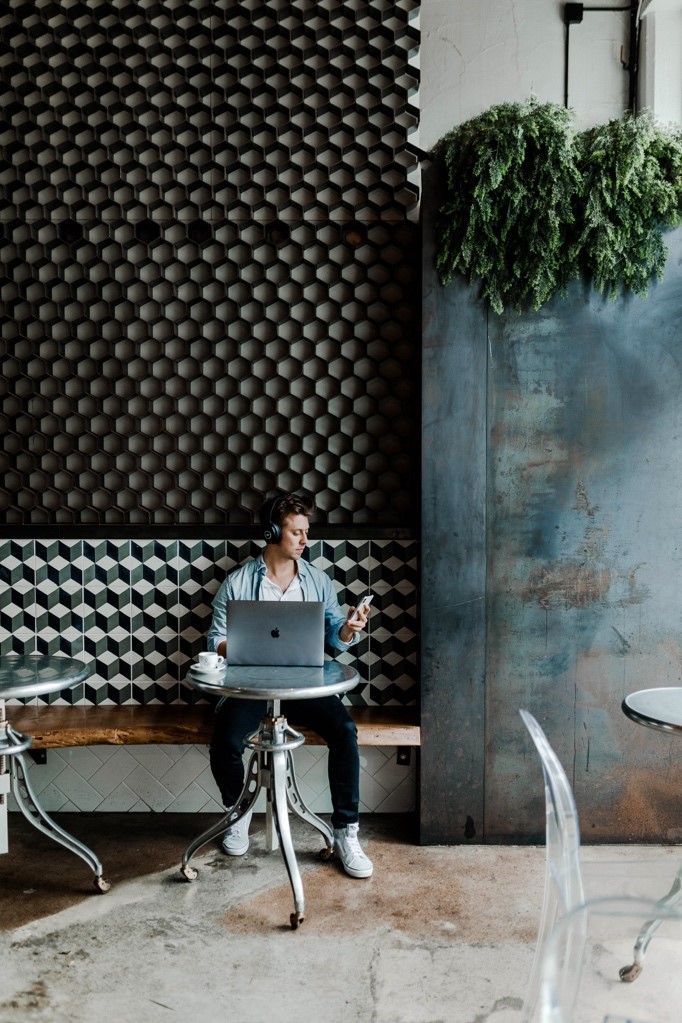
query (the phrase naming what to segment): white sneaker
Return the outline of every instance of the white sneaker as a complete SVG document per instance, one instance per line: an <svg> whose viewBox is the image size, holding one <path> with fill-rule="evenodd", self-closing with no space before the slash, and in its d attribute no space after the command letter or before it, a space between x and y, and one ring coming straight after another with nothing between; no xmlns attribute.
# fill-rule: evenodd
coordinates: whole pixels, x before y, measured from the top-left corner
<svg viewBox="0 0 682 1023"><path fill-rule="evenodd" d="M343 828L333 830L334 840L334 850L341 862L346 873L350 876L356 878L366 878L371 876L373 872L373 863L364 853L359 843L358 837L359 823L352 823Z"/></svg>
<svg viewBox="0 0 682 1023"><path fill-rule="evenodd" d="M232 856L240 856L245 854L249 847L249 828L252 816L252 811L250 811L236 823L230 826L224 834L222 840L222 848L225 853ZM229 806L225 813L230 813L234 808ZM236 811L232 816L236 816Z"/></svg>

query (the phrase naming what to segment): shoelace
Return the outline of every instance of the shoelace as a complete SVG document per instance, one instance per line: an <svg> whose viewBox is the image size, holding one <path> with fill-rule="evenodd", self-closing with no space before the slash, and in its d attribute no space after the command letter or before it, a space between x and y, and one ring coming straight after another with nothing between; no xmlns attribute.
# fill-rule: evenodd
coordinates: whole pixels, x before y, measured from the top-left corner
<svg viewBox="0 0 682 1023"><path fill-rule="evenodd" d="M348 849L352 854L363 856L363 852L360 846L358 837L356 832L351 832L350 829L347 833L346 841Z"/></svg>
<svg viewBox="0 0 682 1023"><path fill-rule="evenodd" d="M228 830L231 835L237 837L241 837L242 833L242 828L245 823L245 818L243 818L235 824L230 825Z"/></svg>

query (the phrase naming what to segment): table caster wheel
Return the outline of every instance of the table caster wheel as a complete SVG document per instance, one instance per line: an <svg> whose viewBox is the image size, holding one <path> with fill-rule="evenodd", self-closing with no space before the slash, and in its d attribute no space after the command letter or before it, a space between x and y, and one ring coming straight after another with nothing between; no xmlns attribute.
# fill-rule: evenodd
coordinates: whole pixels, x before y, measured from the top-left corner
<svg viewBox="0 0 682 1023"><path fill-rule="evenodd" d="M321 860L325 862L329 861L332 857L334 855L334 851L333 847L327 847L321 850L319 855Z"/></svg>
<svg viewBox="0 0 682 1023"><path fill-rule="evenodd" d="M98 889L100 893L106 893L110 891L111 887L111 882L107 881L103 877L97 876L94 880L94 886Z"/></svg>
<svg viewBox="0 0 682 1023"><path fill-rule="evenodd" d="M181 866L181 871L185 878L190 882L196 880L198 877L198 871L194 868L188 865Z"/></svg>
<svg viewBox="0 0 682 1023"><path fill-rule="evenodd" d="M297 929L300 924L304 921L304 915L297 912L290 913L290 925L293 930Z"/></svg>
<svg viewBox="0 0 682 1023"><path fill-rule="evenodd" d="M620 969L619 972L620 979L624 982L629 983L635 981L642 971L642 966L634 962L632 965L626 966Z"/></svg>

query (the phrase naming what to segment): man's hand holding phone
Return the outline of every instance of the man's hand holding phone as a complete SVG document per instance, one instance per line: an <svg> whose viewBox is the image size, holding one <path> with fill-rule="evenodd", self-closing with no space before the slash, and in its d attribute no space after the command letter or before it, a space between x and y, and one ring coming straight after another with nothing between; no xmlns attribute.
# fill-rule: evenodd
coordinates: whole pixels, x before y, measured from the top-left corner
<svg viewBox="0 0 682 1023"><path fill-rule="evenodd" d="M362 632L366 625L371 603L373 599L373 594L366 594L362 599L356 608L351 608L346 621L341 630L341 638L344 642L348 642L352 639L353 635Z"/></svg>

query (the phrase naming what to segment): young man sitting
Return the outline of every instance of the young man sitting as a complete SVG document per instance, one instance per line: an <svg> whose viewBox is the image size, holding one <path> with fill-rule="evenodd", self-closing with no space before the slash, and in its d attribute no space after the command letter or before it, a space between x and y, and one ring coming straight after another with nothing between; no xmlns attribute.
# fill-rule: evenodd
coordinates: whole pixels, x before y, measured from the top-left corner
<svg viewBox="0 0 682 1023"><path fill-rule="evenodd" d="M297 495L285 494L267 502L259 514L266 546L261 556L231 573L223 582L213 602L213 619L207 638L208 648L230 659L226 641L227 606L230 600L320 601L324 603L325 643L332 648L341 651L349 649L366 626L367 614L361 610L356 620L350 621L356 608L350 608L347 615L342 612L329 577L302 559L309 535L309 518L315 509L313 503ZM329 747L328 772L333 813L334 850L348 875L357 878L368 878L374 872L372 863L362 850L358 840L359 758L356 727L346 707L337 695L311 699L283 701L282 713L296 723L314 730ZM233 809L242 789L244 778L244 737L256 729L266 710L266 701L225 698L218 706L210 752L211 769L228 812ZM249 847L248 831L252 814L248 814L225 832L222 845L228 855L244 855Z"/></svg>

